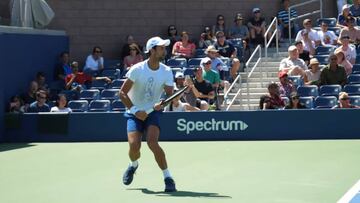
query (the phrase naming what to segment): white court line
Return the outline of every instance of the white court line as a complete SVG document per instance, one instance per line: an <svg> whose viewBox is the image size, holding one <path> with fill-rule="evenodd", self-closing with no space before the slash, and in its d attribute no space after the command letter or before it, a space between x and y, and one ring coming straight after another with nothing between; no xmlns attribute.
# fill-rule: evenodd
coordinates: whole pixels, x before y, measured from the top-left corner
<svg viewBox="0 0 360 203"><path fill-rule="evenodd" d="M360 180L358 180L358 182L349 190L347 192L337 203L348 203L355 197L358 192L359 194L360 188Z"/></svg>

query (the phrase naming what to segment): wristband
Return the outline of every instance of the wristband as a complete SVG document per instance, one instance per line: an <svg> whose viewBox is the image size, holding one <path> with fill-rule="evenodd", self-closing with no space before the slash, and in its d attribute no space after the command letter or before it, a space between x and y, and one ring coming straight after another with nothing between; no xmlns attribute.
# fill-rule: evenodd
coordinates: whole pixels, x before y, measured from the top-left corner
<svg viewBox="0 0 360 203"><path fill-rule="evenodd" d="M135 115L136 113L136 112L140 111L139 110L134 104L129 110L131 114Z"/></svg>

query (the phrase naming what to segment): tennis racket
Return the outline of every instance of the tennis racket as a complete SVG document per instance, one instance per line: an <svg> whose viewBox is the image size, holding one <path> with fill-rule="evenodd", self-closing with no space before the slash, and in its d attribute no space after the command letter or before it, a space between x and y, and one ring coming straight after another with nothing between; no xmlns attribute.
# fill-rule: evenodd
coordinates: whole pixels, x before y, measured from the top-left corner
<svg viewBox="0 0 360 203"><path fill-rule="evenodd" d="M167 105L177 97L183 93L185 91L186 91L189 86L184 86L184 87L180 89L173 94L165 100L163 101L162 105L163 107ZM155 110L152 108L148 110L147 109L146 113L149 114Z"/></svg>

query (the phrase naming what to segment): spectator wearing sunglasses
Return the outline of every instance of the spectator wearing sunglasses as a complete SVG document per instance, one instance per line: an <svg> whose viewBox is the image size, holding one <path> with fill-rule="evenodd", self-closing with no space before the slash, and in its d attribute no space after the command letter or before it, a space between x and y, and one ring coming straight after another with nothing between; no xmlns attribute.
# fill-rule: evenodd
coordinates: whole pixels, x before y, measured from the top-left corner
<svg viewBox="0 0 360 203"><path fill-rule="evenodd" d="M290 96L290 100L288 105L284 107L286 108L284 109L305 109L306 107L305 105L301 104L299 99L300 97L296 92L292 92Z"/></svg>
<svg viewBox="0 0 360 203"><path fill-rule="evenodd" d="M87 57L84 69L84 73L94 76L97 76L104 68L104 60L102 56L102 50L100 47L96 46L93 48L93 52Z"/></svg>
<svg viewBox="0 0 360 203"><path fill-rule="evenodd" d="M47 97L46 92L43 90L38 90L36 94L36 101L31 104L30 105L27 111L27 112L31 113L46 112L50 112L50 108L49 107L46 103Z"/></svg>
<svg viewBox="0 0 360 203"><path fill-rule="evenodd" d="M347 77L346 72L344 67L337 64L337 56L334 54L330 54L329 59L330 62L329 63L324 69L323 67L320 77L320 85L332 85L334 84L345 85L347 81Z"/></svg>
<svg viewBox="0 0 360 203"><path fill-rule="evenodd" d="M138 45L135 43L131 44L130 45L130 51L129 55L124 58L124 67L127 71L128 70L134 65L142 61L143 61L143 56L142 58L141 52Z"/></svg>
<svg viewBox="0 0 360 203"><path fill-rule="evenodd" d="M224 16L220 14L220 15L217 16L216 20L216 24L212 26L212 32L214 36L217 32L222 31L223 33L227 33L226 24L225 25L225 20Z"/></svg>
<svg viewBox="0 0 360 203"><path fill-rule="evenodd" d="M358 44L360 41L360 30L355 27L355 25L356 19L352 16L348 16L346 19L346 23L347 27L343 28L340 33L339 38L342 38L344 36L349 36L351 45L352 44Z"/></svg>
<svg viewBox="0 0 360 203"><path fill-rule="evenodd" d="M251 11L253 11L253 17L249 20L248 24L247 24L250 30L250 35L252 43L256 45L265 43L264 42L264 35L266 31L266 24L265 20L261 15L261 13L260 8L255 8Z"/></svg>
<svg viewBox="0 0 360 203"><path fill-rule="evenodd" d="M338 105L337 105L332 108L360 108L359 106L353 105L350 103L350 99L348 94L345 92L340 92L339 95Z"/></svg>

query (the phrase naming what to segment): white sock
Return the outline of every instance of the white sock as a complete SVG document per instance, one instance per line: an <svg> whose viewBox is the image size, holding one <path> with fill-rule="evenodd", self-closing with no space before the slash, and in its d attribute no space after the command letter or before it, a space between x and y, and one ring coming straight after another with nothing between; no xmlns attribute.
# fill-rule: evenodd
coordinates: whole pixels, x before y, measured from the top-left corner
<svg viewBox="0 0 360 203"><path fill-rule="evenodd" d="M163 170L162 170L164 177L164 179L168 177L171 177L170 171L167 169Z"/></svg>
<svg viewBox="0 0 360 203"><path fill-rule="evenodd" d="M138 167L138 161L136 160L131 162L130 161L130 166L134 167L134 168Z"/></svg>

